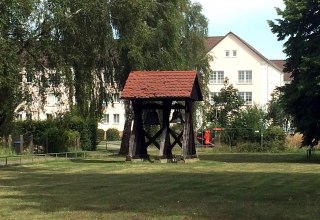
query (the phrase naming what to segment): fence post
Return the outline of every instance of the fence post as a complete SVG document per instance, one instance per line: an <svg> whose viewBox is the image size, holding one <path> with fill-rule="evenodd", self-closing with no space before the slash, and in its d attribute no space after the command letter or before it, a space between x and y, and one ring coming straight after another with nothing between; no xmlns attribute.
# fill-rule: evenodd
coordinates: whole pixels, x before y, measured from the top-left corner
<svg viewBox="0 0 320 220"><path fill-rule="evenodd" d="M46 146L45 149L46 147L45 152L47 155L48 153L49 144L48 139L48 134L46 137Z"/></svg>
<svg viewBox="0 0 320 220"><path fill-rule="evenodd" d="M78 136L76 139L76 149L78 150L80 147L80 138Z"/></svg>
<svg viewBox="0 0 320 220"><path fill-rule="evenodd" d="M2 140L3 147L6 147L7 143L6 142L6 137L4 136L3 135Z"/></svg>
<svg viewBox="0 0 320 220"><path fill-rule="evenodd" d="M8 147L11 148L12 148L12 135L9 135L8 138Z"/></svg>
<svg viewBox="0 0 320 220"><path fill-rule="evenodd" d="M19 149L20 153L19 151L20 154L23 153L23 144L24 138L23 140L23 135L20 135L20 151Z"/></svg>
<svg viewBox="0 0 320 220"><path fill-rule="evenodd" d="M30 138L29 150L32 155L34 152L34 146L33 139L33 135L31 135Z"/></svg>

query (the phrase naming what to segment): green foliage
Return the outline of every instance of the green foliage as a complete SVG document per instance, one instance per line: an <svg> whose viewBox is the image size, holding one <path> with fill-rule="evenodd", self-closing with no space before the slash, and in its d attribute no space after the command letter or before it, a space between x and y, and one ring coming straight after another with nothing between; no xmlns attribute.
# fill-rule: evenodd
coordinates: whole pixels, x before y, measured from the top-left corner
<svg viewBox="0 0 320 220"><path fill-rule="evenodd" d="M268 112L266 118L270 120L271 120L272 125L277 126L279 126L283 128L288 129L288 126L291 122L291 118L289 114L285 111L284 103L280 100L280 94L281 94L279 89L278 89L273 92L271 96L272 97L268 104Z"/></svg>
<svg viewBox="0 0 320 220"><path fill-rule="evenodd" d="M212 110L208 113L208 117L215 123L217 123L224 128L229 127L231 122L238 113L240 111L240 107L244 104L244 102L241 98L238 93L239 93L238 89L234 88L232 84L229 85L228 78L225 79L224 87L220 89L219 95L216 96L212 99L214 99L214 103L212 107Z"/></svg>
<svg viewBox="0 0 320 220"><path fill-rule="evenodd" d="M106 131L107 141L119 141L120 139L120 135L119 130L118 130L114 128L110 128Z"/></svg>
<svg viewBox="0 0 320 220"><path fill-rule="evenodd" d="M96 142L98 143L103 140L104 140L105 131L102 129L97 129L97 141Z"/></svg>
<svg viewBox="0 0 320 220"><path fill-rule="evenodd" d="M16 155L16 153L13 148L11 148L5 147L0 144L0 156L12 156Z"/></svg>
<svg viewBox="0 0 320 220"><path fill-rule="evenodd" d="M94 150L96 145L97 135L97 124L92 120L86 120L81 117L76 115L66 114L65 117L58 119L54 120L40 121L30 121L30 120L18 122L15 123L15 129L13 135L16 138L18 138L20 134L27 136L33 135L34 144L39 145L46 146L48 143L50 152L59 152L68 150L68 148L72 147L76 147L77 139L80 138L80 145L81 149L86 150Z"/></svg>
<svg viewBox="0 0 320 220"><path fill-rule="evenodd" d="M68 137L66 132L64 130L57 127L50 127L52 128L48 128L42 137L42 142L48 144L48 149L47 149L49 153L63 152L67 152L68 151L68 147L67 145L68 141Z"/></svg>
<svg viewBox="0 0 320 220"><path fill-rule="evenodd" d="M66 145L68 148L68 149L72 147L76 148L78 147L77 144L78 144L77 141L80 140L80 133L78 131L70 130L72 129L67 129L64 131L64 135L65 134L67 138Z"/></svg>
<svg viewBox="0 0 320 220"><path fill-rule="evenodd" d="M77 131L80 133L80 144L82 149L85 150L92 150L96 144L96 139L94 139L94 145L92 145L92 139L91 139L94 135L91 134L90 126L89 125L87 121L83 117L76 115L72 115L68 114L62 119L65 124L64 126L72 130Z"/></svg>
<svg viewBox="0 0 320 220"><path fill-rule="evenodd" d="M273 33L277 34L278 40L285 40L284 46L287 57L286 63L284 71L291 73L293 78L292 82L280 89L282 93L280 98L284 104L285 111L292 116L293 122L299 132L303 133L303 145L316 145L320 138L320 71L319 73L320 65L320 28L320 16L319 12L320 8L320 1L301 1L289 0L284 2L286 7L282 10L277 7L277 12L280 18L273 21L268 21Z"/></svg>
<svg viewBox="0 0 320 220"><path fill-rule="evenodd" d="M281 128L278 126L269 126L264 132L264 147L267 149L265 150L281 151L285 150L285 143L286 135L282 128Z"/></svg>
<svg viewBox="0 0 320 220"><path fill-rule="evenodd" d="M231 124L234 133L234 137L236 140L254 142L259 141L261 130L265 126L263 125L264 121L265 113L262 109L262 108L255 105L253 106L249 106L241 110L240 110L239 114L235 117Z"/></svg>

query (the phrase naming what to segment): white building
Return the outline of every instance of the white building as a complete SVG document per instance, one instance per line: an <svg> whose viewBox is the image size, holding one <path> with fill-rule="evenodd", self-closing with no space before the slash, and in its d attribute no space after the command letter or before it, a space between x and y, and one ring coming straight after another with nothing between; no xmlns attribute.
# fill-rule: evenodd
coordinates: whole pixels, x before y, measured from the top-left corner
<svg viewBox="0 0 320 220"><path fill-rule="evenodd" d="M115 93L113 103L108 103L108 105L104 106L103 107L103 116L102 120L98 123L98 128L106 131L110 128L114 128L120 130L118 131L123 131L125 120L125 111L123 102L119 99L119 93Z"/></svg>
<svg viewBox="0 0 320 220"><path fill-rule="evenodd" d="M56 117L61 114L69 110L69 101L68 97L69 93L67 89L58 75L53 71L46 71L43 75L37 74L32 74L23 69L20 74L21 80L21 90L25 91L28 95L27 100L18 105L15 111L16 115L16 120L44 120ZM46 78L45 80L40 78L44 75ZM41 89L39 85L40 81L42 85Z"/></svg>
<svg viewBox="0 0 320 220"><path fill-rule="evenodd" d="M274 63L266 58L246 42L230 31L226 36L208 37L205 42L206 48L209 54L212 55L213 59L210 64L211 70L208 86L212 97L218 93L223 86L225 77L229 79L229 84L233 84L234 87L239 90L239 94L244 100L246 105L250 105L257 104L261 106L265 106L271 98L271 94L275 88L284 85L283 74L282 69Z"/></svg>

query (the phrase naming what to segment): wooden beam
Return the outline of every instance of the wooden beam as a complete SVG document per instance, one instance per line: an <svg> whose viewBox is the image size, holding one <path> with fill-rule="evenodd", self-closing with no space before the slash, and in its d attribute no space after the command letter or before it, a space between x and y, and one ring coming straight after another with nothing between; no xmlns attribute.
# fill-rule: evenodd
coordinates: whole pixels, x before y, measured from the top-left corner
<svg viewBox="0 0 320 220"><path fill-rule="evenodd" d="M155 135L151 137L147 132L145 132L145 136L149 139L147 143L146 142L146 147L147 147L151 144L153 143L158 149L160 149L160 145L157 141L156 143L156 138L158 138L162 132L163 130L163 128L161 128Z"/></svg>
<svg viewBox="0 0 320 220"><path fill-rule="evenodd" d="M191 100L186 100L185 103L186 108L185 111L185 122L183 135L182 150L182 155L184 159L194 158L197 157L196 152L194 139L193 122L193 101Z"/></svg>
<svg viewBox="0 0 320 220"><path fill-rule="evenodd" d="M169 132L171 135L175 140L171 145L170 144L171 149L176 145L174 144L178 144L182 149L182 144L180 140L181 140L181 138L183 135L183 129L178 136L170 129Z"/></svg>
<svg viewBox="0 0 320 220"><path fill-rule="evenodd" d="M172 156L172 152L170 146L170 137L169 133L170 127L169 129L170 124L169 120L171 111L172 100L166 100L164 101L163 102L163 115L162 120L163 118L162 126L163 130L160 136L160 146L159 157L162 158L171 158Z"/></svg>
<svg viewBox="0 0 320 220"><path fill-rule="evenodd" d="M131 159L142 158L146 158L148 157L147 152L147 150L145 142L145 134L143 128L142 110L141 106L142 104L141 100L134 100L132 103L133 107L134 115L132 134L131 135L129 147L129 155L128 155Z"/></svg>

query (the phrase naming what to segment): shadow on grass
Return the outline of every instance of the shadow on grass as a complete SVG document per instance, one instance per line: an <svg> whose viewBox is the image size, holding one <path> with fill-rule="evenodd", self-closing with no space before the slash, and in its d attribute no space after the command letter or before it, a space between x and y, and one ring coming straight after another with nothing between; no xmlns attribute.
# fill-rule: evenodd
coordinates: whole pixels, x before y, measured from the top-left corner
<svg viewBox="0 0 320 220"><path fill-rule="evenodd" d="M0 179L0 190L1 196L0 205L0 217L6 217L1 209L5 209L13 219L16 211L28 210L28 220L36 216L38 212L50 214L57 213L72 212L73 219L77 219L77 214L85 211L92 214L92 219L98 212L100 217L108 217L108 219L117 219L123 215L128 219L138 219L134 217L139 215L139 219L163 218L190 219L288 219L293 216L297 217L302 216L306 219L314 219L320 216L319 204L320 200L318 187L320 183L320 174L288 173L230 172L216 172L212 170L202 172L194 171L183 172L182 166L172 170L173 166L162 166L163 170L151 172L148 168L156 165L141 166L129 165L117 167L119 170L124 169L126 173L111 173L116 168L110 164L107 164L92 168L85 164L80 163L75 167L61 167L59 172L55 171L52 164L39 169L34 167L11 167L0 171L7 177ZM77 169L88 169L77 173Z"/></svg>
<svg viewBox="0 0 320 220"><path fill-rule="evenodd" d="M299 153L280 153L282 154L274 153L221 153L201 154L201 152L199 156L200 160L216 161L220 162L237 163L309 163L320 164L320 155L316 154L314 154L309 158L305 155L307 154Z"/></svg>
<svg viewBox="0 0 320 220"><path fill-rule="evenodd" d="M74 162L75 163L92 163L96 164L103 163L101 164L110 163L125 163L125 161L122 157L122 160L113 160L97 159L71 159L70 161Z"/></svg>

